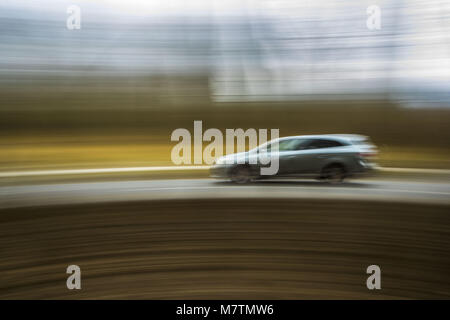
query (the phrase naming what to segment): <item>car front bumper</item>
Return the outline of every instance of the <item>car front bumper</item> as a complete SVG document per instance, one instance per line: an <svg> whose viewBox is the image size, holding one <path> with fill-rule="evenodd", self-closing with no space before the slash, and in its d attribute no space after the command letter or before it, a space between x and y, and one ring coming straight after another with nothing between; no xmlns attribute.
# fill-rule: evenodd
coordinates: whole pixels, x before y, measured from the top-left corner
<svg viewBox="0 0 450 320"><path fill-rule="evenodd" d="M379 167L376 163L360 160L358 160L358 164L357 167L350 171L348 175L351 176L370 175L376 172Z"/></svg>
<svg viewBox="0 0 450 320"><path fill-rule="evenodd" d="M210 177L220 179L227 178L229 177L230 169L233 167L230 165L221 165L215 164L210 167Z"/></svg>

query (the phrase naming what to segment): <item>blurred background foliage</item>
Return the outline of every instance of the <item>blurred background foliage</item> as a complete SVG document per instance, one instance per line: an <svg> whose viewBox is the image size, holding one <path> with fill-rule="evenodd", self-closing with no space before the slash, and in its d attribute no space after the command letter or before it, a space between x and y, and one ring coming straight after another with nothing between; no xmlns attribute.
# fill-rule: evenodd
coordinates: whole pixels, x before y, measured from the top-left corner
<svg viewBox="0 0 450 320"><path fill-rule="evenodd" d="M368 1L350 1L343 3L325 0L314 2L278 1L195 1L189 4L173 0L171 7L163 1L99 2L79 1L82 20L80 30L67 30L66 25L68 1L44 0L38 4L20 0L0 3L0 144L2 151L0 170L63 167L90 167L170 164L171 132L177 128L193 129L193 120L203 120L203 128L280 128L280 136L329 133L355 133L368 135L380 148L380 165L449 169L450 108L449 5L439 1L379 1L382 12L382 30L368 30L366 25Z"/></svg>

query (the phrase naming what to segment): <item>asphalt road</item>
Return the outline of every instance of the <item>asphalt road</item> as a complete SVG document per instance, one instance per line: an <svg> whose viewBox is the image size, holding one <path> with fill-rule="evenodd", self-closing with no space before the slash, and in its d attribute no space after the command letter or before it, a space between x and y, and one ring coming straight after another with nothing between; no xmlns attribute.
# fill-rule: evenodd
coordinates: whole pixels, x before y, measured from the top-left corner
<svg viewBox="0 0 450 320"><path fill-rule="evenodd" d="M0 208L6 208L43 205L95 203L102 202L121 201L183 199L252 198L331 199L391 201L401 202L450 204L450 183L378 180L356 180L337 185L331 185L323 182L304 180L295 181L291 180L279 181L281 180L261 181L246 185L238 185L227 182L204 179L192 179L188 180L162 180L68 183L22 186L10 186L0 187Z"/></svg>

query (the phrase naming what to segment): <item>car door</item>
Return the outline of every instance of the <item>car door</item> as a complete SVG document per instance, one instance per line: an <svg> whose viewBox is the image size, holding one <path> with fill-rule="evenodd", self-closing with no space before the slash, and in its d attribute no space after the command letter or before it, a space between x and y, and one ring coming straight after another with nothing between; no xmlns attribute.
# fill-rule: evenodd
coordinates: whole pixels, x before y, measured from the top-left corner
<svg viewBox="0 0 450 320"><path fill-rule="evenodd" d="M334 156L336 148L342 145L338 142L333 140L325 139L313 138L315 139L310 139L305 143L299 146L299 151L298 155L295 160L294 167L296 172L300 174L318 174L322 170L323 166L327 163L330 158Z"/></svg>
<svg viewBox="0 0 450 320"><path fill-rule="evenodd" d="M302 143L299 144L295 153L295 157L293 157L290 163L291 170L291 174L296 174L301 175L310 174L312 170L314 160L315 160L317 144L316 139L303 139Z"/></svg>
<svg viewBox="0 0 450 320"><path fill-rule="evenodd" d="M296 138L288 138L290 139L285 139L278 141L278 145L279 169L277 175L289 175L295 173L295 161L298 156L298 150L297 146L301 143L302 139Z"/></svg>

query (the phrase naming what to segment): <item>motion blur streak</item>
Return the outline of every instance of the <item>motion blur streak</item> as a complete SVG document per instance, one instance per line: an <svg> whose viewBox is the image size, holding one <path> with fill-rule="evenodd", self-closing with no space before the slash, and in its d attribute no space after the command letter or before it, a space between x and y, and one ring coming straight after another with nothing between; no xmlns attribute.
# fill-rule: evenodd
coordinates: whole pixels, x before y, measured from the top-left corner
<svg viewBox="0 0 450 320"><path fill-rule="evenodd" d="M381 30L369 30L366 25L368 1L247 1L151 1L137 0L77 1L81 11L81 29L69 30L66 26L68 0L41 0L37 2L19 0L0 2L0 143L2 150L0 171L71 168L170 165L170 133L177 128L191 128L193 120L203 120L205 126L217 128L279 128L281 136L328 133L356 133L369 135L380 148L380 164L384 166L450 169L448 142L450 138L450 40L450 4L443 1L379 1L382 21Z"/></svg>
<svg viewBox="0 0 450 320"><path fill-rule="evenodd" d="M237 0L156 1L132 0L127 2L110 0L98 2L83 0L76 2L81 10L81 30L66 30L66 8L73 3L68 0L41 0L33 4L24 0L2 2L1 7L0 44L3 84L18 89L17 85L30 85L35 88L51 84L60 90L71 90L81 85L89 92L95 91L101 77L111 88L140 92L149 90L159 92L161 98L168 95L167 99L201 94L202 83L178 82L173 75L200 75L209 83L203 90L210 88L213 99L238 101L253 100L310 98L315 95L346 95L379 98L380 95L414 104L423 101L448 104L450 97L449 93L450 67L449 61L450 3L438 0L388 0L376 1L381 10L382 25L380 30L368 30L366 9L373 2L357 0L338 2L330 0L303 1ZM155 86L148 82L150 75L163 81Z"/></svg>
<svg viewBox="0 0 450 320"><path fill-rule="evenodd" d="M450 2L438 0L316 0L312 1L280 0L103 0L0 0L0 298L250 298L450 298L449 210L450 128ZM194 120L201 120L205 128L279 129L280 136L340 133L367 135L378 148L378 165L395 169L377 174L372 181L351 181L334 187L317 181L262 183L243 187L207 180L206 170L135 171L137 167L171 167L171 132L180 127L192 132ZM65 287L67 265L78 264L82 271L82 290L70 291ZM375 264L382 267L382 290L370 291L366 288L366 267ZM377 4L381 11L380 29L367 28L367 7ZM68 7L75 4L80 7L80 29L67 29ZM124 168L118 171L104 168Z"/></svg>
<svg viewBox="0 0 450 320"><path fill-rule="evenodd" d="M279 200L270 199L262 200L243 199L232 201L227 200L163 201L88 205L43 207L0 210L1 237L0 250L8 253L0 255L0 298L132 298L213 299L217 298L286 299L315 298L450 298L450 278L448 270L450 264L449 241L450 219L448 213L448 206L349 201ZM366 289L366 267L373 264L382 265L382 290L375 293ZM76 292L67 290L65 268L74 262L82 268L82 289Z"/></svg>

